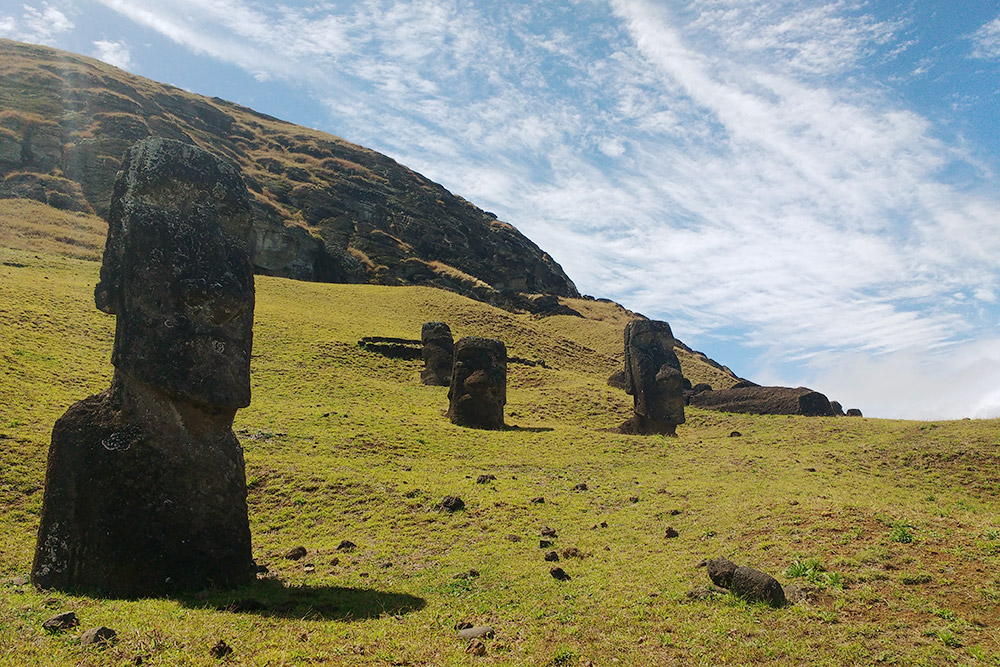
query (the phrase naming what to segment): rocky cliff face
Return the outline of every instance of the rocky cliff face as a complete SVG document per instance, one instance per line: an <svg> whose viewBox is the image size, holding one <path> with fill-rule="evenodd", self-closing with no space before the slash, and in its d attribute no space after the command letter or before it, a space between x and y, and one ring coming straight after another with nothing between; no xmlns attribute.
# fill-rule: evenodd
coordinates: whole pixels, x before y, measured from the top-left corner
<svg viewBox="0 0 1000 667"><path fill-rule="evenodd" d="M92 59L44 47L0 40L0 198L25 197L59 208L107 215L113 182L126 150L136 141L153 135L192 143L236 163L253 195L257 244L253 257L257 272L313 281L434 285L503 307L533 310L531 294L578 297L576 288L554 260L511 226L385 156L324 133L290 124L220 99L199 96L131 74Z"/></svg>

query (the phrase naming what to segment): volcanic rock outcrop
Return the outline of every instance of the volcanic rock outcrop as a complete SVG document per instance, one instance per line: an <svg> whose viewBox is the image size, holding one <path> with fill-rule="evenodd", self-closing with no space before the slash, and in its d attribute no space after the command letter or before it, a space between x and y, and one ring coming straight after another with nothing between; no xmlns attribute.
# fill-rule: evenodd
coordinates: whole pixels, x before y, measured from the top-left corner
<svg viewBox="0 0 1000 667"><path fill-rule="evenodd" d="M761 414L799 415L812 416L833 416L834 412L828 399L825 395L804 387L793 388L758 386L746 386L715 391L706 391L691 395L688 403L692 406L727 412Z"/></svg>
<svg viewBox="0 0 1000 667"><path fill-rule="evenodd" d="M620 427L622 433L676 435L676 425L684 423L684 381L679 360L674 352L674 339L668 323L654 320L632 320L626 326L624 334L625 358L625 390L634 397L634 415Z"/></svg>
<svg viewBox="0 0 1000 667"><path fill-rule="evenodd" d="M467 427L486 429L501 429L505 427L503 412L506 401L507 352L504 343L498 340L479 337L463 337L456 344L449 393L449 407L447 415L454 424Z"/></svg>
<svg viewBox="0 0 1000 667"><path fill-rule="evenodd" d="M424 368L421 372L421 382L426 385L439 386L449 386L451 381L452 368L454 361L454 341L450 327L445 322L427 322L422 325L421 337Z"/></svg>
<svg viewBox="0 0 1000 667"><path fill-rule="evenodd" d="M142 597L195 589L241 585L253 578L243 453L231 427L236 410L250 403L249 369L254 305L251 208L243 181L235 167L196 147L173 140L149 139L136 144L126 155L115 185L109 216L110 226L95 301L99 309L117 316L112 364L116 367L110 389L74 404L55 424L49 454L41 519L32 571L35 586L113 597Z"/></svg>

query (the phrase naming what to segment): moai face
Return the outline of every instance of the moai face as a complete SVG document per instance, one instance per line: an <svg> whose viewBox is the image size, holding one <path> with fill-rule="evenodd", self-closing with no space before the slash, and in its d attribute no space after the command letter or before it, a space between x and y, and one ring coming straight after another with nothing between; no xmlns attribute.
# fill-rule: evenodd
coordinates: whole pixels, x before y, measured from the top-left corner
<svg viewBox="0 0 1000 667"><path fill-rule="evenodd" d="M625 331L626 379L626 391L634 396L634 413L651 421L669 424L679 424L684 422L684 398L683 379L679 361L673 351L674 341L669 325L661 321L634 320L628 324Z"/></svg>
<svg viewBox="0 0 1000 667"><path fill-rule="evenodd" d="M506 400L506 366L507 358L506 347L501 341L476 337L467 337L459 340L455 347L455 356L449 395L450 402L448 415L452 422L459 425L487 429L499 429L504 427L503 410Z"/></svg>
<svg viewBox="0 0 1000 667"><path fill-rule="evenodd" d="M97 308L117 316L113 362L117 369L130 377L196 403L214 407L235 409L250 404L249 370L254 300L251 211L247 192L235 167L183 143L155 138L136 144L126 157L116 185L109 220L109 233L95 299Z"/></svg>

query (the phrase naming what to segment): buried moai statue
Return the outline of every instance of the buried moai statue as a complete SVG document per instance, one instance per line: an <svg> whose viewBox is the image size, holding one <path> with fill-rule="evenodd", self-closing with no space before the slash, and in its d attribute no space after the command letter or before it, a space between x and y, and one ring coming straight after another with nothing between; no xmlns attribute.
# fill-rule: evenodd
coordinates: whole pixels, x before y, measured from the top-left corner
<svg viewBox="0 0 1000 667"><path fill-rule="evenodd" d="M453 423L461 426L484 429L503 429L505 425L503 413L506 400L506 384L507 352L504 343L497 340L479 337L465 337L456 342L449 394L449 407L447 415Z"/></svg>
<svg viewBox="0 0 1000 667"><path fill-rule="evenodd" d="M98 309L117 316L112 362L115 368L110 388L73 405L55 424L48 459L43 506L32 571L35 586L112 597L143 597L204 588L236 586L254 579L243 454L231 427L236 411L250 403L249 369L254 303L251 209L247 192L237 169L197 147L170 140L148 138L132 147L126 156L114 187L109 216L109 231L95 298Z"/></svg>
<svg viewBox="0 0 1000 667"><path fill-rule="evenodd" d="M424 385L443 386L450 385L454 356L454 345L452 333L449 326L442 322L427 322L422 325L421 337L424 368L421 372L421 381Z"/></svg>
<svg viewBox="0 0 1000 667"><path fill-rule="evenodd" d="M684 381L679 360L673 350L674 340L670 327L666 322L649 320L633 320L627 324L624 336L625 358L625 387L627 392L633 396L635 414L619 428L623 433L676 435L676 425L684 423Z"/></svg>

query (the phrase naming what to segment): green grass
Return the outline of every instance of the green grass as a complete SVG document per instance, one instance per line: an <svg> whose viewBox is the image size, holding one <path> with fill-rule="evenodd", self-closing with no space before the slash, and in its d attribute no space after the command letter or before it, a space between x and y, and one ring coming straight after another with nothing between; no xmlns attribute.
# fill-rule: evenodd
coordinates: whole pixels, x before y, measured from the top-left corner
<svg viewBox="0 0 1000 667"><path fill-rule="evenodd" d="M611 343L621 329L510 314L437 289L306 283L258 277L251 406L239 413L234 426L245 449L255 559L270 569L268 576L239 591L211 591L175 599L115 601L38 591L12 581L29 574L51 424L71 403L108 386L114 320L92 306L98 263L0 247L0 505L0 664L9 665L205 665L219 664L208 651L221 638L235 650L227 665L607 665L741 665L998 664L1000 597L997 481L1000 441L999 421L920 422L738 415L691 410L676 439L628 437L606 431L629 416L630 398L604 382L620 362ZM546 359L547 368L510 365L507 422L520 427L500 433L455 428L444 417L447 390L419 384L419 363L386 359L356 346L367 335L415 337L426 320L447 320L457 335L490 335L506 341L512 355ZM803 587L808 597L795 606L776 611L727 596L691 597L688 592L709 583L701 560L722 555ZM466 654L454 626L462 621L491 624L497 632L482 658ZM563 583L551 577L538 542L543 524L556 529L555 550L578 549L558 562L573 578ZM100 625L116 628L120 641L104 651L80 647L81 630ZM78 613L81 629L44 634L41 621L63 609ZM448 493L462 496L467 509L450 515L432 509ZM920 537L908 543L890 539L897 518ZM299 544L309 551L304 560L286 561L282 555ZM336 549L345 538L358 546L353 552ZM495 482L476 484L479 474L494 474ZM664 539L669 525L680 537Z"/></svg>

